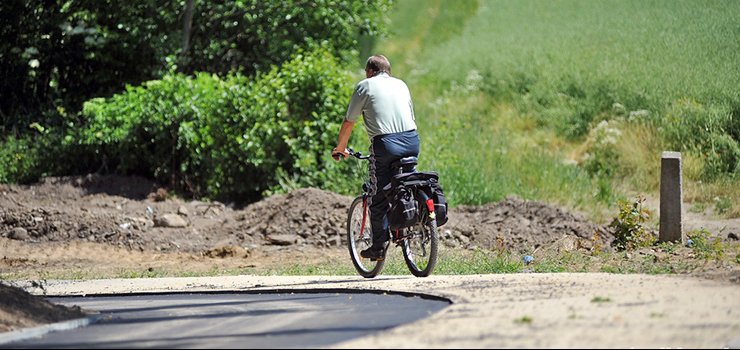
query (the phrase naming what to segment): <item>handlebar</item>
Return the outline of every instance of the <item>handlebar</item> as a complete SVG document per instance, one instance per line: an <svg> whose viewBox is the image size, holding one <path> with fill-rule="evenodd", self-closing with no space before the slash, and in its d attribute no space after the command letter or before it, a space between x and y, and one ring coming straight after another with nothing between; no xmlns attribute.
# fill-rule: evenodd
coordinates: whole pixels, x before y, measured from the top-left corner
<svg viewBox="0 0 740 350"><path fill-rule="evenodd" d="M370 157L370 155L363 155L361 152L357 151L357 152L350 148L347 148L347 150L351 156L355 157L358 159L369 159Z"/></svg>
<svg viewBox="0 0 740 350"><path fill-rule="evenodd" d="M352 150L354 149L348 148L346 150L349 154L351 156L356 157L354 158L365 160L370 158L370 156L368 155L363 155L361 152L357 151ZM333 156L334 158L338 160L340 158Z"/></svg>

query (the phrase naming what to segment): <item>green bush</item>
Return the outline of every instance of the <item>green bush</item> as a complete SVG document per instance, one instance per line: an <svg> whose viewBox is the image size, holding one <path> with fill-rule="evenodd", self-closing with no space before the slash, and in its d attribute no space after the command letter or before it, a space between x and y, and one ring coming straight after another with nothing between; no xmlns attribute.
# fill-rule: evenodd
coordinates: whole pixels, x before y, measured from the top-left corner
<svg viewBox="0 0 740 350"><path fill-rule="evenodd" d="M645 227L645 223L649 221L650 217L650 213L647 209L643 207L644 198L639 197L632 202L620 200L618 204L619 210L618 216L611 222L610 227L614 228L614 234L615 238L612 244L618 251L631 250L642 247L650 246L656 242L656 237Z"/></svg>
<svg viewBox="0 0 740 350"><path fill-rule="evenodd" d="M84 167L91 163L87 157L94 157L94 154L85 155L80 153L77 149L66 147L63 143L61 137L61 128L45 128L37 123L32 123L29 127L35 131L19 136L10 136L0 141L0 183L18 183L29 184L37 181L43 176L69 173L69 170L75 170L84 169L88 172L95 171Z"/></svg>
<svg viewBox="0 0 740 350"><path fill-rule="evenodd" d="M201 72L192 77L176 74L135 87L128 87L127 92L108 99L95 99L86 103L83 112L85 126L78 136L66 138L70 142L89 147L101 155L102 166L119 173L149 176L195 197L224 198L237 201L252 201L269 192L282 191L295 187L316 186L340 192L355 190L359 182L339 181L349 175L351 179L361 179L361 169L345 162L335 163L327 153L334 144L352 87L350 78L327 50L319 49L295 55L292 60L250 79L237 73L221 77Z"/></svg>
<svg viewBox="0 0 740 350"><path fill-rule="evenodd" d="M31 136L26 136L20 138L10 137L0 143L0 183L27 183L32 182L38 178L38 170L37 165L39 156L38 150L35 146Z"/></svg>

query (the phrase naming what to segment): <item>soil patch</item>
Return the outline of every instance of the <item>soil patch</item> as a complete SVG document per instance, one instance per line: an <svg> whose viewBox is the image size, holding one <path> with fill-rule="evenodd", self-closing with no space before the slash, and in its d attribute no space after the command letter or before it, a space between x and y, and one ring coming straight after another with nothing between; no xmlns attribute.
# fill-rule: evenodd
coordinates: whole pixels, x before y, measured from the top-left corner
<svg viewBox="0 0 740 350"><path fill-rule="evenodd" d="M219 202L186 201L169 196L154 184L143 179L93 175L85 177L67 178L48 178L32 186L0 185L0 236L35 243L48 242L81 241L103 243L143 251L215 254L211 251L223 247L240 247L251 250L266 246L309 246L321 248L344 246L347 209L353 198L313 188L299 189L287 194L276 195L238 210ZM610 240L608 227L589 222L581 216L547 204L510 197L500 202L481 206L461 206L450 210L448 223L441 228L442 240L449 246L468 248L505 249L520 252L532 251L570 235L587 244L594 239Z"/></svg>

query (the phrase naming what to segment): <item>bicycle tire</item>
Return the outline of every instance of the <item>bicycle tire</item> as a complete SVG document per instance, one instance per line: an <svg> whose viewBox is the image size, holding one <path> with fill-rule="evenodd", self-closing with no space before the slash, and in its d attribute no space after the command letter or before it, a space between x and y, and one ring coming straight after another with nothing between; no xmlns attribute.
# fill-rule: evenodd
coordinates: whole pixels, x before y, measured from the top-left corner
<svg viewBox="0 0 740 350"><path fill-rule="evenodd" d="M408 237L403 240L403 253L404 259L408 268L413 275L417 277L428 277L432 272L436 265L438 254L438 241L439 243L438 229L436 225L436 219L428 219L427 215L422 216L425 218L416 225L406 229L412 231L407 233Z"/></svg>
<svg viewBox="0 0 740 350"><path fill-rule="evenodd" d="M361 195L354 199L348 212L347 231L347 244L352 262L355 268L360 275L366 278L372 278L378 275L384 266L384 260L374 261L360 257L361 250L369 248L372 244L372 231L370 225L369 209L363 205L364 197ZM366 221L363 227L363 219Z"/></svg>

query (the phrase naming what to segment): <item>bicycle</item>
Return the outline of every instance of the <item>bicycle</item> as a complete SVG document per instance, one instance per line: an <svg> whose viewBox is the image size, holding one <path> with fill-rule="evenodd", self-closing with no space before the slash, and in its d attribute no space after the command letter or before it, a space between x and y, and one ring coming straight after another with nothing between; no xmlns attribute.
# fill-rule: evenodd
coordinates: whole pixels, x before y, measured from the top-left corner
<svg viewBox="0 0 740 350"><path fill-rule="evenodd" d="M386 245L383 251L382 258L375 260L365 259L360 256L360 251L369 248L373 243L368 203L370 183L366 182L362 185L363 193L354 199L349 209L347 226L348 248L354 266L359 274L366 278L372 278L378 275L384 266L386 254L391 243L401 247L406 264L411 273L417 277L427 277L432 273L437 261L439 237L434 212L434 205L431 201L430 196L419 187L413 189L419 212L419 218L413 226L391 231L391 240ZM416 173L417 157L405 157L391 165L395 174ZM351 149L347 149L350 155L360 160L367 160L371 158Z"/></svg>

